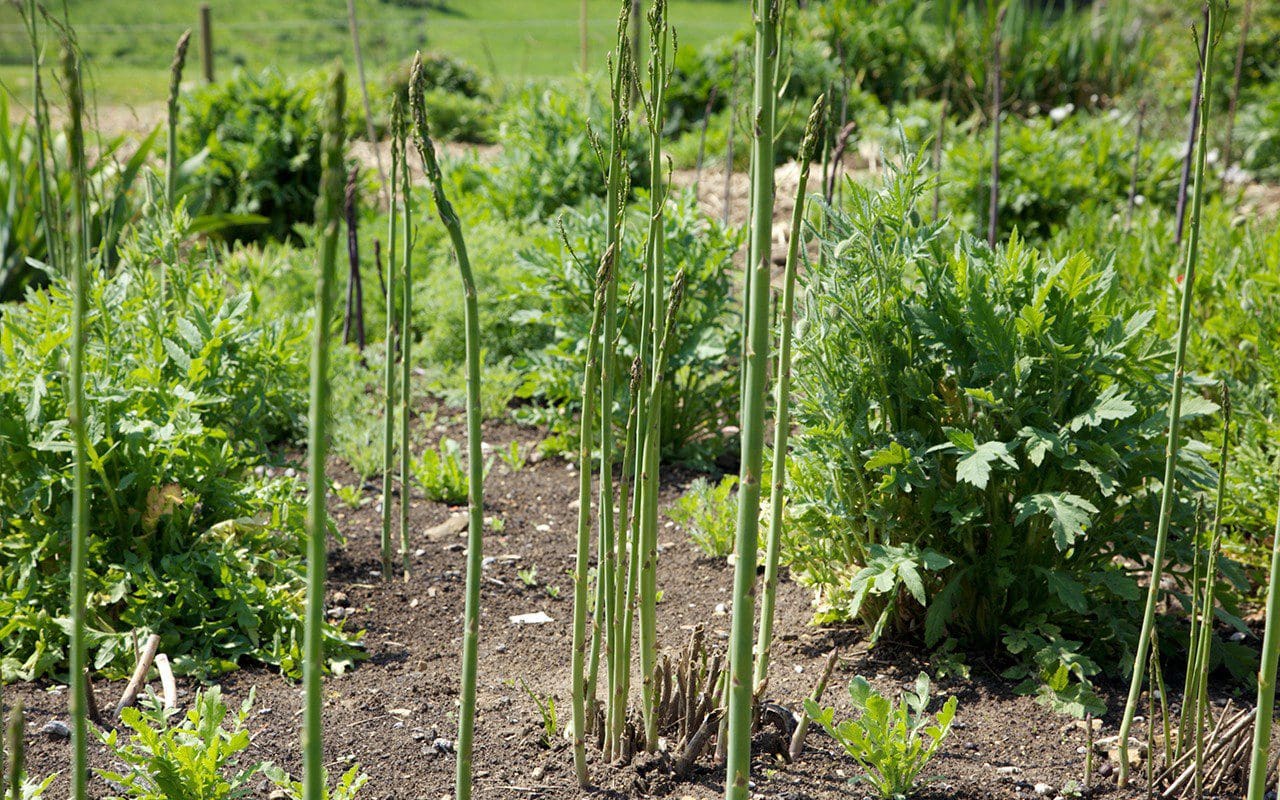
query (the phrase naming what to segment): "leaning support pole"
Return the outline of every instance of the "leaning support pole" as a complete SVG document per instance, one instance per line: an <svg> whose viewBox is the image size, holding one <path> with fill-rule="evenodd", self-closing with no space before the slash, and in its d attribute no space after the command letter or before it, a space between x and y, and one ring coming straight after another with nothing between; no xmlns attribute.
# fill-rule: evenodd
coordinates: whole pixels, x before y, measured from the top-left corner
<svg viewBox="0 0 1280 800"><path fill-rule="evenodd" d="M455 794L457 800L467 800L471 797L473 736L475 723L480 595L482 572L484 463L482 450L481 363L481 345L478 300L473 274L459 218L444 192L443 178L429 130L423 98L426 80L419 52L415 57L411 78L411 96L416 142L423 161L437 213L449 236L463 285L466 362L466 413L468 437L469 497L469 519L460 703Z"/></svg>
<svg viewBox="0 0 1280 800"><path fill-rule="evenodd" d="M317 279L315 301L316 310L311 358L308 522L306 616L303 675L305 697L303 729L304 800L323 800L327 795L322 743L323 728L324 604L327 537L328 531L326 459L330 400L330 326L335 300L336 266L345 174L344 138L345 74L339 65L335 70L328 89L322 152L322 181L316 216L321 227L320 270Z"/></svg>
<svg viewBox="0 0 1280 800"><path fill-rule="evenodd" d="M1175 496L1178 456L1179 458L1181 411L1191 314L1198 258L1205 175L1206 152L1209 144L1209 121L1212 103L1213 70L1205 68L1203 72L1203 99L1192 202L1190 236L1186 253L1175 361L1169 407L1165 468L1162 485L1161 506L1146 602L1140 634L1137 643L1130 688L1119 731L1118 747L1119 763L1118 783L1124 786L1128 777L1128 737L1142 689L1149 645L1154 624ZM1212 12L1206 11L1205 52L1202 67L1211 64L1216 38L1216 27L1221 15L1221 0L1212 0Z"/></svg>
<svg viewBox="0 0 1280 800"><path fill-rule="evenodd" d="M761 609L754 679L756 696L762 692L768 673L780 559L789 429L789 399L791 371L791 357L797 271L803 234L805 203L811 163L825 125L825 97L820 96L812 107L800 152L800 172L792 218L783 289L775 399L775 422L773 457L771 469L770 521L767 536L763 599Z"/></svg>
<svg viewBox="0 0 1280 800"><path fill-rule="evenodd" d="M774 193L773 171L776 92L776 67L779 43L779 24L785 0L754 0L755 33L752 161L754 165L749 255L745 280L749 305L743 310L748 320L744 351L745 364L740 426L742 442L732 618L729 659L725 800L748 800L753 714L753 638L759 522L769 351L770 314L769 310L772 220Z"/></svg>

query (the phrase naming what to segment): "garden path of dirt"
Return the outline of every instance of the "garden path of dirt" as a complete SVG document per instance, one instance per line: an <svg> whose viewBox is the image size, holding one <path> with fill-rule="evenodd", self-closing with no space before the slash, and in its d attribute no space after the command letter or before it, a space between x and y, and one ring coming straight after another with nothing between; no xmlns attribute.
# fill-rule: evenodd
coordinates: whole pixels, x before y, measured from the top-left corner
<svg viewBox="0 0 1280 800"><path fill-rule="evenodd" d="M347 674L325 679L325 748L331 774L359 762L370 777L365 800L442 800L450 795L454 759L437 748L437 740L454 738L463 593L464 533L429 534L458 510L415 497L411 504L412 578L384 582L378 573L380 519L374 486L365 485L363 505L355 510L333 498L330 507L348 543L330 550L328 597L332 613L348 614L347 626L364 630L369 658ZM477 798L573 798L581 796L573 777L571 752L562 741L549 750L539 745L540 717L521 682L540 697L555 696L562 724L570 704L567 696L577 473L563 460L546 459L514 471L497 459L487 482L487 515L502 520L502 530L487 534L480 654L475 782ZM941 691L960 698L955 730L925 774L937 776L926 798L1034 798L1037 783L1051 800L1083 776L1085 734L1079 726L1012 691L993 666L974 661L972 680L941 680ZM866 675L881 691L895 692L929 666L912 647L884 643L869 651L858 629L810 627L809 592L787 579L780 587L776 644L768 699L793 709L810 693L831 648L839 645L842 656L826 700L849 712L843 687L854 674ZM732 570L727 563L698 555L680 529L668 522L660 535L660 642L671 653L683 646L695 625L704 625L714 647L725 646ZM274 761L299 774L300 687L264 667L252 666L220 679L229 703L238 703L254 688L257 700L247 725L253 737L247 758ZM858 771L816 727L799 762L787 765L760 755L753 771L756 797L783 800L833 800L864 794L845 785ZM51 720L66 720L66 689L44 682L14 687L30 713L27 744L32 775L63 772L49 796L67 796L68 742L39 732ZM661 796L710 800L721 796L722 769L706 764L688 782L674 783L659 766L616 768L592 762L592 774L615 799ZM514 440L530 451L540 433L508 424L489 424L485 443L502 449ZM663 506L676 497L692 474L673 469L664 476ZM110 708L122 690L121 682L94 682L100 705ZM512 625L510 616L542 610L554 620L542 625ZM1120 792L1104 778L1096 794L1113 798L1138 798L1143 791ZM104 745L90 747L93 767L116 767ZM426 433L462 437L457 417ZM334 463L333 478L350 484L356 479L346 466ZM516 573L536 566L538 587L528 587ZM181 680L180 705L191 702L196 683ZM111 791L101 778L92 779L92 798L106 797ZM271 793L264 780L252 796L266 798ZM1108 735L1116 722L1113 712L1098 737ZM1110 708L1122 705L1113 692Z"/></svg>

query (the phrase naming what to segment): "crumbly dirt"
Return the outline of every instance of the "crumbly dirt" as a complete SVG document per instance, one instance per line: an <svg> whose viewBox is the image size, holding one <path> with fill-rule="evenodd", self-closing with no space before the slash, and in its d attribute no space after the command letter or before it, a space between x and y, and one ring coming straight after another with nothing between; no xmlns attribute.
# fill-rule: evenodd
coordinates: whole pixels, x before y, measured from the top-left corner
<svg viewBox="0 0 1280 800"><path fill-rule="evenodd" d="M349 609L348 627L364 630L369 658L345 675L325 679L325 748L331 774L358 762L370 777L365 800L442 800L450 795L454 762L436 743L454 737L462 607L465 533L428 538L427 531L461 511L415 497L411 500L412 577L387 581L379 575L380 515L375 487L366 483L361 507L353 509L334 498L330 508L348 542L329 551L329 607ZM584 796L574 781L571 752L562 740L548 748L539 743L540 717L523 684L540 697L555 696L563 724L568 708L572 568L578 475L573 465L549 458L513 471L496 459L487 484L487 516L502 520L502 530L487 534L480 652L475 782L477 798L571 798ZM971 680L941 680L940 692L960 699L955 730L925 773L936 778L922 796L937 798L1034 798L1038 787L1051 799L1083 778L1085 734L1081 727L1014 692L998 675L999 665L973 661ZM921 652L905 644L882 644L870 650L858 629L811 627L807 590L786 579L780 587L774 664L767 699L795 710L811 691L833 646L842 654L826 700L848 713L843 687L854 674L866 676L882 691L895 692L929 667ZM695 553L682 530L667 522L660 535L660 645L671 653L683 646L694 626L703 624L714 647L723 648L729 628L730 565ZM230 704L256 691L248 759L274 761L299 775L300 688L264 666L250 666L219 680ZM788 765L760 753L753 770L755 797L783 800L833 800L867 794L846 784L858 771L824 732L813 729L800 761ZM615 798L666 797L708 800L722 796L723 767L706 761L686 782L670 777L661 759L646 758L626 768L591 762L596 795ZM26 741L31 774L62 773L49 796L66 796L69 743L39 732L49 720L66 720L66 688L42 682L9 688L24 700L30 716ZM541 433L507 424L489 424L485 443L503 449L513 440L528 450ZM676 497L692 474L672 469L664 477L663 506ZM108 709L121 694L122 682L94 681L98 703ZM1137 799L1144 790L1117 791L1111 778L1098 778L1094 796ZM510 616L541 611L554 620L542 625L512 625ZM428 438L462 433L457 417L429 431ZM93 767L114 766L105 746L91 745ZM357 480L348 467L335 462L330 473L345 484ZM179 703L189 704L198 685L182 679ZM110 796L109 784L94 776L90 797ZM527 586L516 573L536 566L538 586ZM1115 713L1108 716L1097 738L1114 734ZM1118 710L1123 700L1113 686L1109 706ZM253 796L267 798L271 789L263 780Z"/></svg>

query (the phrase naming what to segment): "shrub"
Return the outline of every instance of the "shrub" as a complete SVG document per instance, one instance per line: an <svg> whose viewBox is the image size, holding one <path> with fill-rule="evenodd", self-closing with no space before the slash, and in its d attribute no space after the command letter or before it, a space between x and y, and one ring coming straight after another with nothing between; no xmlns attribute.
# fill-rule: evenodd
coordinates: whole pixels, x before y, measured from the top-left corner
<svg viewBox="0 0 1280 800"><path fill-rule="evenodd" d="M684 268L688 286L672 336L667 389L663 392L662 437L665 458L706 466L725 446L720 430L736 409L738 378L736 366L740 335L740 320L729 272L738 237L701 213L690 192L678 193L666 207L665 263L668 280ZM562 217L564 241L548 236L540 247L524 249L517 258L532 282L523 298L525 309L516 320L545 331L551 343L525 357L526 382L521 394L539 404L523 410L523 420L549 424L563 447L578 434L572 418L579 408L595 272L604 246L603 210L567 211ZM620 375L625 376L640 338L639 305L646 214L636 211L626 226L619 260L619 336L617 348ZM627 379L619 380L613 420L619 428L625 425L629 407Z"/></svg>
<svg viewBox="0 0 1280 800"><path fill-rule="evenodd" d="M888 106L922 97L936 98L948 92L953 107L966 114L984 108L990 48L988 5L978 3L902 0L836 0L815 5L801 16L798 26L825 42L835 56L842 74L861 75L861 84ZM1021 110L1073 103L1080 107L1105 102L1136 82L1149 61L1152 48L1146 29L1124 3L1107 4L1100 14L1086 4L1062 7L1047 3L1010 4L1002 34L1005 96L1010 107Z"/></svg>
<svg viewBox="0 0 1280 800"><path fill-rule="evenodd" d="M297 81L270 70L259 74L241 72L224 82L201 88L184 100L177 144L184 163L184 189L192 193L196 206L209 214L254 215L265 218L264 224L236 224L221 232L232 240L283 239L294 236L294 225L313 222L320 175L320 112L317 104L321 80L312 74Z"/></svg>
<svg viewBox="0 0 1280 800"><path fill-rule="evenodd" d="M1056 124L1049 116L1008 120L1002 131L999 209L999 230L1002 238L1015 230L1031 242L1046 239L1065 224L1073 210L1092 208L1124 208L1130 187L1134 141L1128 121L1114 114L1097 115L1077 113ZM976 233L987 229L993 139L988 128L979 135L951 136L944 157L944 197L946 209L957 216L965 228ZM1148 139L1144 142L1139 167L1139 191L1148 202L1172 204L1181 162L1176 147Z"/></svg>
<svg viewBox="0 0 1280 800"><path fill-rule="evenodd" d="M732 475L726 475L717 483L712 483L705 478L696 478L668 512L669 517L684 528L696 546L707 556L723 559L733 552L737 518L737 497L734 491L738 478Z"/></svg>
<svg viewBox="0 0 1280 800"><path fill-rule="evenodd" d="M426 78L424 101L433 137L442 140L475 143L492 143L496 134L493 111L494 103L487 82L476 68L464 61L439 53L423 54L423 67ZM384 80L371 86L375 133L382 137L387 136L392 101L397 95L407 109L411 60L407 60L389 70ZM354 110L348 120L349 130L354 138L367 138L367 126L361 104L349 104Z"/></svg>
<svg viewBox="0 0 1280 800"><path fill-rule="evenodd" d="M1132 644L1138 584L1131 573L1148 553L1147 529L1155 513L1149 479L1162 465L1168 355L1149 327L1155 312L1133 310L1118 289L1115 273L1079 253L1052 259L1014 239L994 252L963 233L947 245L948 222L921 224L914 206L927 185L915 160L877 191L853 187L847 211L828 209L821 243L825 256L809 273L809 302L796 358L797 421L801 427L793 457L793 518L785 555L797 575L818 589L828 615L866 620L876 637L887 628L920 634L932 646L948 635L973 648L1006 647L1034 664L1038 677L1053 684L1063 668L1081 679L1097 669L1071 635L1086 636L1091 653L1119 652ZM1212 473L1194 442L1183 453L1181 518L1189 514L1190 493L1210 485ZM1061 681L1058 698L1082 712L1086 698ZM1183 408L1187 417L1211 413L1214 405L1194 395Z"/></svg>
<svg viewBox="0 0 1280 800"><path fill-rule="evenodd" d="M518 221L543 221L562 208L575 206L587 199L604 197L606 182L588 130L608 131L606 111L593 93L585 109L582 97L559 89L530 87L515 97L502 114L498 139L502 147L501 154L489 175L487 193L489 201L503 218ZM632 137L629 146L628 162L632 187L644 187L647 182L646 158L640 137Z"/></svg>
<svg viewBox="0 0 1280 800"><path fill-rule="evenodd" d="M133 663L132 631L155 630L180 672L206 674L232 669L247 657L298 675L303 631L303 503L292 480L256 477L266 446L300 433L306 405L306 321L292 316L255 319L248 313L253 291L228 295L224 279L200 254L182 252L186 221L155 220L122 247L121 269L109 278L90 270L85 374L92 392L87 425L90 451L89 640L91 662L109 675L127 674ZM72 299L65 282L59 280L0 315L0 562L0 670L5 680L38 678L66 669L67 574L64 554L70 529L72 468L62 371ZM326 626L327 654L338 665L353 657L354 638Z"/></svg>
<svg viewBox="0 0 1280 800"><path fill-rule="evenodd" d="M1280 89L1273 83L1267 92L1241 108L1234 137L1238 143L1239 165L1250 173L1255 179L1273 181L1280 179Z"/></svg>
<svg viewBox="0 0 1280 800"><path fill-rule="evenodd" d="M865 771L865 776L850 779L850 783L867 782L885 800L905 800L916 788L920 775L948 735L957 707L957 698L953 696L947 700L935 718L927 713L930 697L931 682L926 674L920 673L913 691L904 691L899 703L895 704L873 689L860 675L852 679L848 687L851 703L859 717L835 723L834 708L822 708L809 698L805 702L807 713L825 729Z"/></svg>

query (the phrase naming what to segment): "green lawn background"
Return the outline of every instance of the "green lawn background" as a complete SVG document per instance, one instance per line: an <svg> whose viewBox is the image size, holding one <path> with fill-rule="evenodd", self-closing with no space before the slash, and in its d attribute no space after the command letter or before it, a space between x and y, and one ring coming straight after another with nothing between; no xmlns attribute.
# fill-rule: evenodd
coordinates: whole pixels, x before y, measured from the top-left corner
<svg viewBox="0 0 1280 800"><path fill-rule="evenodd" d="M356 0L369 80L379 80L392 65L410 57L416 48L459 56L505 80L572 77L578 70L580 0ZM183 30L197 27L199 0L67 0L67 11L87 58L99 102L132 104L163 101L174 42ZM212 13L215 69L220 77L237 68L258 70L272 65L288 73L319 67L339 58L353 65L345 0L208 0ZM682 47L698 48L710 40L750 23L749 0L671 0L669 13ZM24 103L30 84L30 52L17 11L7 1L0 8L0 79ZM602 69L605 50L612 44L619 0L588 0L589 61L593 70ZM187 78L199 77L199 46L193 40ZM56 15L62 15L62 0L41 0ZM55 64L56 50L46 46L45 65Z"/></svg>

